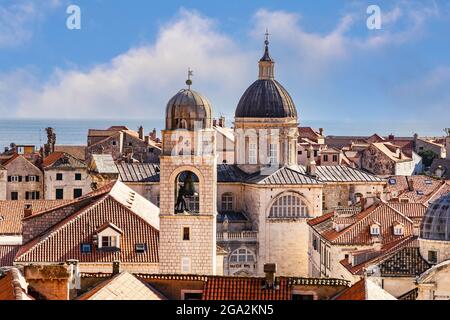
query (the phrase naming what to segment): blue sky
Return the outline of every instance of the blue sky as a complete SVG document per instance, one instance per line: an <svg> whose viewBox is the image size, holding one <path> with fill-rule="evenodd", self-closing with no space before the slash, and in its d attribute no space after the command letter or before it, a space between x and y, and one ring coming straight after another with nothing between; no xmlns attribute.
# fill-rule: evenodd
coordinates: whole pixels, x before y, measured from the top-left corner
<svg viewBox="0 0 450 320"><path fill-rule="evenodd" d="M416 123L426 122L437 128L436 134L441 133L441 127L450 121L450 1L338 1L334 0L300 1L296 0L216 1L80 0L76 1L0 0L0 114L6 117L45 118L163 118L165 110L165 104L184 84L188 67L194 69L194 89L201 92L211 100L216 115L222 114L231 119L240 96L257 77L257 61L261 57L265 27L271 32L271 52L276 62L276 77L292 95L302 120L320 120L346 123L374 121L394 125L404 123L412 126ZM70 3L81 7L81 30L67 30L66 25L66 8ZM366 8L370 3L381 7L382 30L368 30Z"/></svg>

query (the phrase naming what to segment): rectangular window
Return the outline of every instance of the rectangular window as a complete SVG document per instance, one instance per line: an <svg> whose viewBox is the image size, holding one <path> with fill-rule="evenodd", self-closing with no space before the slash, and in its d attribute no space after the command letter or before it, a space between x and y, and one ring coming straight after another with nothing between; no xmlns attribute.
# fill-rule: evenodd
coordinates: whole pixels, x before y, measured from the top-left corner
<svg viewBox="0 0 450 320"><path fill-rule="evenodd" d="M202 300L202 292L186 292L183 294L184 298L183 300Z"/></svg>
<svg viewBox="0 0 450 320"><path fill-rule="evenodd" d="M11 192L11 200L18 200L18 192Z"/></svg>
<svg viewBox="0 0 450 320"><path fill-rule="evenodd" d="M82 179L82 174L80 173L75 173L75 180L77 181L81 181Z"/></svg>
<svg viewBox="0 0 450 320"><path fill-rule="evenodd" d="M74 189L73 191L73 195L74 199L76 199L82 196L82 189Z"/></svg>
<svg viewBox="0 0 450 320"><path fill-rule="evenodd" d="M26 176L26 182L39 182L39 176L31 175L30 176Z"/></svg>
<svg viewBox="0 0 450 320"><path fill-rule="evenodd" d="M111 248L117 247L117 238L114 236L103 236L102 239L102 247Z"/></svg>
<svg viewBox="0 0 450 320"><path fill-rule="evenodd" d="M57 173L56 176L56 180L58 181L62 181L63 179L63 174L61 173Z"/></svg>
<svg viewBox="0 0 450 320"><path fill-rule="evenodd" d="M40 196L40 193L37 191L34 191L30 192L26 192L25 197L26 200L38 200Z"/></svg>
<svg viewBox="0 0 450 320"><path fill-rule="evenodd" d="M190 228L188 227L183 227L183 241L189 241L190 239Z"/></svg>
<svg viewBox="0 0 450 320"><path fill-rule="evenodd" d="M20 176L9 176L8 178L8 182L20 182L22 181L22 177Z"/></svg>
<svg viewBox="0 0 450 320"><path fill-rule="evenodd" d="M324 155L323 158L324 158L324 162L328 162L328 155Z"/></svg>
<svg viewBox="0 0 450 320"><path fill-rule="evenodd" d="M371 235L380 235L380 228L377 224L376 226L372 226L371 229Z"/></svg>
<svg viewBox="0 0 450 320"><path fill-rule="evenodd" d="M138 253L145 253L146 251L146 244L136 244L135 247L135 251Z"/></svg>
<svg viewBox="0 0 450 320"><path fill-rule="evenodd" d="M181 267L182 273L190 273L191 271L191 262L189 257L183 257L181 263Z"/></svg>
<svg viewBox="0 0 450 320"><path fill-rule="evenodd" d="M298 152L298 155L302 155L302 151L300 149Z"/></svg>
<svg viewBox="0 0 450 320"><path fill-rule="evenodd" d="M257 164L257 145L253 143L249 144L249 164Z"/></svg>
<svg viewBox="0 0 450 320"><path fill-rule="evenodd" d="M314 157L317 157L318 155L318 150L314 150Z"/></svg>
<svg viewBox="0 0 450 320"><path fill-rule="evenodd" d="M338 160L338 156L337 155L333 155L333 162L337 162Z"/></svg>
<svg viewBox="0 0 450 320"><path fill-rule="evenodd" d="M401 226L397 226L395 227L394 228L394 235L400 236L403 235L403 227Z"/></svg>
<svg viewBox="0 0 450 320"><path fill-rule="evenodd" d="M90 253L92 250L91 244L87 243L83 243L82 245L81 243L81 252L84 253Z"/></svg>
<svg viewBox="0 0 450 320"><path fill-rule="evenodd" d="M428 251L428 260L429 262L434 264L437 263L437 252L435 251Z"/></svg>
<svg viewBox="0 0 450 320"><path fill-rule="evenodd" d="M56 189L55 192L55 196L56 200L63 200L64 198L64 190L62 189Z"/></svg>
<svg viewBox="0 0 450 320"><path fill-rule="evenodd" d="M269 147L269 160L271 164L277 164L278 162L278 155L277 144L270 144Z"/></svg>
<svg viewBox="0 0 450 320"><path fill-rule="evenodd" d="M222 201L221 206L223 211L233 211L233 195L230 193L226 193L222 195Z"/></svg>

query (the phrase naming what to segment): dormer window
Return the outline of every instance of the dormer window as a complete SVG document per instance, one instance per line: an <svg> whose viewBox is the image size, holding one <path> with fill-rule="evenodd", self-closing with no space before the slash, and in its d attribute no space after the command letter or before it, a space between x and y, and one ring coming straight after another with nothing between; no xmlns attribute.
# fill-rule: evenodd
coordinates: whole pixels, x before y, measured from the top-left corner
<svg viewBox="0 0 450 320"><path fill-rule="evenodd" d="M97 230L98 244L99 249L104 249L108 250L115 249L120 249L121 237L123 234L122 230L113 224L108 222L101 227Z"/></svg>
<svg viewBox="0 0 450 320"><path fill-rule="evenodd" d="M401 224L397 224L393 226L394 230L394 235L397 236L403 236L404 234L404 226Z"/></svg>
<svg viewBox="0 0 450 320"><path fill-rule="evenodd" d="M91 244L87 243L83 243L82 245L81 243L81 248L80 248L82 253L91 253L92 249Z"/></svg>
<svg viewBox="0 0 450 320"><path fill-rule="evenodd" d="M370 230L370 234L373 236L379 236L380 234L380 225L377 223L375 223L371 225Z"/></svg>
<svg viewBox="0 0 450 320"><path fill-rule="evenodd" d="M140 243L142 244L136 244L135 247L135 251L138 253L145 253L146 251L146 244Z"/></svg>

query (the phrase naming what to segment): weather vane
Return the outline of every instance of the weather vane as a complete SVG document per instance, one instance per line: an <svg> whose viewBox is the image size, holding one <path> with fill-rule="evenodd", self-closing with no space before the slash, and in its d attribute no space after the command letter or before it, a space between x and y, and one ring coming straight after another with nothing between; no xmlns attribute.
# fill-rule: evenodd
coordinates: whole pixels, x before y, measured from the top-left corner
<svg viewBox="0 0 450 320"><path fill-rule="evenodd" d="M268 45L269 43L269 35L270 35L268 31L268 28L266 28L265 39L265 44Z"/></svg>
<svg viewBox="0 0 450 320"><path fill-rule="evenodd" d="M193 69L192 71L189 67L188 70L188 78L186 82L187 86L188 84L188 89L190 90L192 83L191 77L193 76Z"/></svg>

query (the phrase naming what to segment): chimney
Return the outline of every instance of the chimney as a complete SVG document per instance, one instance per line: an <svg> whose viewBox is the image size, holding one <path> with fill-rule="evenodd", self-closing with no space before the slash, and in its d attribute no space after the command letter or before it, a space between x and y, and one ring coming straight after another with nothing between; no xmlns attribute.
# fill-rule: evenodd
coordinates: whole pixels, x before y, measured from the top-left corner
<svg viewBox="0 0 450 320"><path fill-rule="evenodd" d="M388 139L392 141L393 140L395 139L395 136L392 134L391 133L388 137Z"/></svg>
<svg viewBox="0 0 450 320"><path fill-rule="evenodd" d="M265 284L264 288L269 289L275 289L275 276L277 269L277 265L274 263L267 263L269 264L264 264L265 280Z"/></svg>
<svg viewBox="0 0 450 320"><path fill-rule="evenodd" d="M120 272L120 261L116 260L114 261L113 262L113 267L112 274L113 276L119 274Z"/></svg>
<svg viewBox="0 0 450 320"><path fill-rule="evenodd" d="M154 128L150 134L150 138L152 141L156 141L157 139L156 132L156 128Z"/></svg>
<svg viewBox="0 0 450 320"><path fill-rule="evenodd" d="M311 144L308 149L308 157L306 169L307 174L312 176L316 176L316 170L317 168L316 163L314 159L314 150Z"/></svg>
<svg viewBox="0 0 450 320"><path fill-rule="evenodd" d="M144 139L145 137L145 142L147 145L150 144L150 136L145 136Z"/></svg>
<svg viewBox="0 0 450 320"><path fill-rule="evenodd" d="M323 135L324 129L323 128L319 128L319 133L322 137Z"/></svg>
<svg viewBox="0 0 450 320"><path fill-rule="evenodd" d="M360 199L361 211L364 211L366 207L366 200L364 196L361 196Z"/></svg>
<svg viewBox="0 0 450 320"><path fill-rule="evenodd" d="M140 126L138 130L139 139L142 140L144 140L144 131L143 126Z"/></svg>
<svg viewBox="0 0 450 320"><path fill-rule="evenodd" d="M414 181L411 179L409 179L406 177L407 182L408 186L408 190L410 191L414 191Z"/></svg>
<svg viewBox="0 0 450 320"><path fill-rule="evenodd" d="M213 119L213 126L216 127L217 127L217 119Z"/></svg>
<svg viewBox="0 0 450 320"><path fill-rule="evenodd" d="M219 119L218 125L223 128L225 127L225 117L223 116L222 115Z"/></svg>
<svg viewBox="0 0 450 320"><path fill-rule="evenodd" d="M32 216L32 205L30 204L25 204L24 207L24 218L26 218Z"/></svg>

